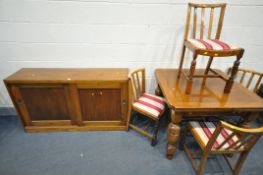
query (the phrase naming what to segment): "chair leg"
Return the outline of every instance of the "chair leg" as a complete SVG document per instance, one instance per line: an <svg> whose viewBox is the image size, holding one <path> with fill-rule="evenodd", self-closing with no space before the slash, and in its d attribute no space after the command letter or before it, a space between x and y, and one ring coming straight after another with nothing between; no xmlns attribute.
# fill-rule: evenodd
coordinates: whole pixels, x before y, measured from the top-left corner
<svg viewBox="0 0 263 175"><path fill-rule="evenodd" d="M210 57L208 62L204 75L205 73L205 75L209 73L210 68L214 57Z"/></svg>
<svg viewBox="0 0 263 175"><path fill-rule="evenodd" d="M130 124L133 124L134 118L133 114L132 116L132 110L130 113L130 118L128 130L129 132L130 128Z"/></svg>
<svg viewBox="0 0 263 175"><path fill-rule="evenodd" d="M231 90L232 86L234 82L234 80L238 71L239 63L240 65L240 60L242 56L240 57L241 56L237 56L237 58L235 62L234 63L230 76L226 83L224 90L224 93L229 93Z"/></svg>
<svg viewBox="0 0 263 175"><path fill-rule="evenodd" d="M160 124L160 120L159 119L155 121L154 130L153 137L151 141L151 145L154 146L157 144L157 136L159 129Z"/></svg>
<svg viewBox="0 0 263 175"><path fill-rule="evenodd" d="M188 131L187 133L188 129L187 131L188 127L187 129L187 123L183 121L181 124L181 134L179 135L181 135L179 143L179 149L182 150L184 149L184 146L186 138Z"/></svg>
<svg viewBox="0 0 263 175"><path fill-rule="evenodd" d="M180 76L182 69L184 60L185 52L186 48L184 44L183 46L183 49L182 50L180 62L179 66L178 77Z"/></svg>
<svg viewBox="0 0 263 175"><path fill-rule="evenodd" d="M191 67L190 68L187 82L186 89L186 94L189 94L191 92L192 86L193 77L195 70L196 65L196 61L197 55L194 53L193 59L191 63Z"/></svg>
<svg viewBox="0 0 263 175"><path fill-rule="evenodd" d="M207 161L208 153L207 152L203 152L201 159L200 164L197 171L197 175L202 175L204 171L205 166Z"/></svg>
<svg viewBox="0 0 263 175"><path fill-rule="evenodd" d="M250 151L246 151L241 153L237 162L233 171L233 175L238 175L244 162L245 162L247 156L249 152Z"/></svg>

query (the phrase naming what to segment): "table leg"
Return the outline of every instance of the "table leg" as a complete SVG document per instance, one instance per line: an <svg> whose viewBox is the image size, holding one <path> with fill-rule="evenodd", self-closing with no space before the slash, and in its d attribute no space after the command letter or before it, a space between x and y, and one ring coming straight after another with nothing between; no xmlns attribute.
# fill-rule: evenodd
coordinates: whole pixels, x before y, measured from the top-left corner
<svg viewBox="0 0 263 175"><path fill-rule="evenodd" d="M168 159L172 159L174 156L176 152L177 147L177 143L180 135L180 128L179 124L181 121L183 116L176 114L174 110L171 110L171 118L172 122L169 124L167 134L167 138L168 144L167 142L166 156Z"/></svg>

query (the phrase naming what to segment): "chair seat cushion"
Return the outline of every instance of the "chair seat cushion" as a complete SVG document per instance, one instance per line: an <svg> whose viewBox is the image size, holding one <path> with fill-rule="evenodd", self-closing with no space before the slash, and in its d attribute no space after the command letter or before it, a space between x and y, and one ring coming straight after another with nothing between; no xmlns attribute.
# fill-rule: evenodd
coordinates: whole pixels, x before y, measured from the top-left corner
<svg viewBox="0 0 263 175"><path fill-rule="evenodd" d="M189 123L192 129L191 130L194 136L197 140L201 147L205 147L212 136L212 135L216 128L216 123L212 122L198 122L194 121ZM212 145L212 149L217 149L220 145L222 143L230 136L233 132L225 128L222 128L222 129L213 146ZM235 147L239 145L241 143L238 143L239 139L235 134L231 139L226 142L220 149L225 150L223 149L227 149L229 146L233 146Z"/></svg>
<svg viewBox="0 0 263 175"><path fill-rule="evenodd" d="M221 41L214 39L188 39L187 42L188 42L196 48L198 49L210 51L224 51L235 50L240 49L240 48L231 44Z"/></svg>
<svg viewBox="0 0 263 175"><path fill-rule="evenodd" d="M163 111L165 106L165 102L164 99L158 96L146 93L145 93L133 104L133 108L140 110L147 114L151 115L153 117L157 118Z"/></svg>

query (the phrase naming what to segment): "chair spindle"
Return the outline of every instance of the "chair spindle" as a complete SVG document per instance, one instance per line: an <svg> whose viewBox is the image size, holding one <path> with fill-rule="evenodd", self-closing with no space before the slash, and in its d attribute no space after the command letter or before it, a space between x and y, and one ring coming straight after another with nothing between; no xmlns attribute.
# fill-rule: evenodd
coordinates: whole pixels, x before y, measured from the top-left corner
<svg viewBox="0 0 263 175"><path fill-rule="evenodd" d="M196 37L197 23L197 9L195 6L194 11L194 16L193 21L194 19L193 24L193 36L194 40Z"/></svg>
<svg viewBox="0 0 263 175"><path fill-rule="evenodd" d="M201 13L201 21L200 34L200 39L203 39L204 30L205 26L204 22L205 14L205 10L206 9L202 8Z"/></svg>
<svg viewBox="0 0 263 175"><path fill-rule="evenodd" d="M253 90L253 92L255 92L256 93L258 89L263 76L263 75L260 75Z"/></svg>
<svg viewBox="0 0 263 175"><path fill-rule="evenodd" d="M249 80L246 86L248 88L249 88L253 79L255 74L252 72L250 76Z"/></svg>
<svg viewBox="0 0 263 175"><path fill-rule="evenodd" d="M212 38L211 37L213 23L214 9L215 8L211 8L210 15L209 25L208 34L208 39Z"/></svg>

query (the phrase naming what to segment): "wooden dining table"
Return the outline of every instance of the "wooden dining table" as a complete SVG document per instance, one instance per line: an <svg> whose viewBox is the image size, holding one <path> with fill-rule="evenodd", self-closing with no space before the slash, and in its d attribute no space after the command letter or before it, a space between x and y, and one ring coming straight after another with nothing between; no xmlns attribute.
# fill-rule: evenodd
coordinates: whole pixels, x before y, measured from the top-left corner
<svg viewBox="0 0 263 175"><path fill-rule="evenodd" d="M185 94L187 81L184 76L178 76L178 69L169 69L159 68L155 70L155 75L158 85L156 92L157 95L162 95L165 99L169 109L170 109L170 115L171 121L167 130L167 141L166 156L169 160L173 158L177 149L177 143L179 139L183 121L190 118L192 119L206 117L213 117L223 116L226 118L233 118L238 116L243 118L243 125L247 124L256 118L259 112L263 112L263 100L257 95L241 85L235 82L230 92L231 93L224 93L225 82L223 79L215 78L196 78L193 80L192 87L190 94ZM227 76L223 71L217 70L215 71L223 76ZM201 74L205 71L202 69L196 69L196 73Z"/></svg>

